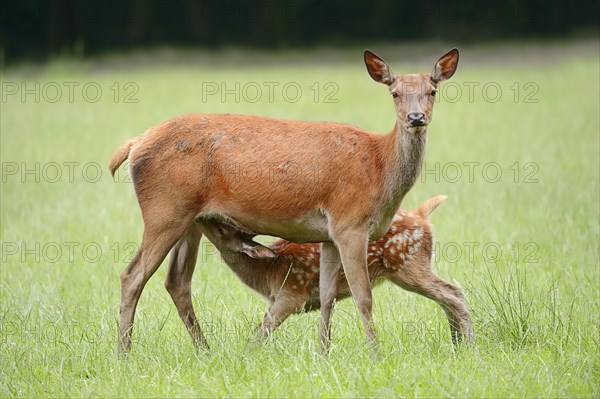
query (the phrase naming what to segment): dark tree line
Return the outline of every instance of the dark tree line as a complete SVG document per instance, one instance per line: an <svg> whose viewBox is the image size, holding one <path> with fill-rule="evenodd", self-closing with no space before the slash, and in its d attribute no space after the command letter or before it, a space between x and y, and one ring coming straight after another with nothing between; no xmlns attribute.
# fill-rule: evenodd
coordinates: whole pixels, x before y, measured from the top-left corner
<svg viewBox="0 0 600 399"><path fill-rule="evenodd" d="M359 40L392 40L437 39L477 40L534 37L563 36L586 31L598 32L599 2L595 0L582 1L520 0L491 1L473 0L322 0L138 0L130 1L108 0L11 0L2 2L1 9L0 45L6 62L24 58L41 59L64 52L79 55L92 55L103 51L161 44L210 47L233 45L275 48L321 44L344 44Z"/></svg>

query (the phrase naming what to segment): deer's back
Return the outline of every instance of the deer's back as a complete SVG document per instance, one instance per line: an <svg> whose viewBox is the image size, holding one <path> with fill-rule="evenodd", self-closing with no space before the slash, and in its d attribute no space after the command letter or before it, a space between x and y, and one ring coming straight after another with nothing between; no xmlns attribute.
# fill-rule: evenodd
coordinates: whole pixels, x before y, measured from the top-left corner
<svg viewBox="0 0 600 399"><path fill-rule="evenodd" d="M131 173L141 207L147 199L168 195L179 207L193 207L200 213L226 213L227 217L252 231L303 241L317 241L327 236L326 212L358 215L367 218L374 214L383 189L381 146L381 136L371 134L349 125L325 122L290 121L256 116L223 114L189 114L174 118L148 130L133 146L130 153ZM358 205L355 200L359 195L362 200Z"/></svg>

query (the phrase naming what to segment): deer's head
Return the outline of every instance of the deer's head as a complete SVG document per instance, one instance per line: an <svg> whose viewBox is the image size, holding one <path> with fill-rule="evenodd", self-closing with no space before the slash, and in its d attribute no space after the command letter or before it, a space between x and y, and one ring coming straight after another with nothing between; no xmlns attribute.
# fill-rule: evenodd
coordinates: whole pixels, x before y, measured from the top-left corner
<svg viewBox="0 0 600 399"><path fill-rule="evenodd" d="M242 253L252 258L256 259L275 258L277 255L270 249L254 241L254 235L241 231L236 228L214 220L203 220L199 222L202 228L203 233L215 246L224 256L227 253Z"/></svg>
<svg viewBox="0 0 600 399"><path fill-rule="evenodd" d="M433 107L438 84L442 81L451 78L455 72L457 67L459 56L459 51L455 48L444 55L438 60L429 74L414 74L396 75L384 60L368 50L365 50L364 59L368 72L374 80L387 86L393 98L398 124L408 131L415 133L421 133L425 131L432 118Z"/></svg>

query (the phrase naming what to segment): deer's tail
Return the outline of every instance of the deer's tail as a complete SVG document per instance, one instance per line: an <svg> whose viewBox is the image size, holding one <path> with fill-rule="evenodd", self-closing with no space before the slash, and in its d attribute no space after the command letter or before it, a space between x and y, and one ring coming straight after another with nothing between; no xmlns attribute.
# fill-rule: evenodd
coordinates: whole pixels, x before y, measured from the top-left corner
<svg viewBox="0 0 600 399"><path fill-rule="evenodd" d="M426 219L428 218L432 211L436 209L443 201L447 199L447 195L438 195L428 199L420 206L416 212L422 217Z"/></svg>
<svg viewBox="0 0 600 399"><path fill-rule="evenodd" d="M114 153L113 153L109 162L109 169L113 178L115 173L115 172L128 157L132 146L134 144L139 140L139 136L135 138L130 140L126 142L116 149Z"/></svg>

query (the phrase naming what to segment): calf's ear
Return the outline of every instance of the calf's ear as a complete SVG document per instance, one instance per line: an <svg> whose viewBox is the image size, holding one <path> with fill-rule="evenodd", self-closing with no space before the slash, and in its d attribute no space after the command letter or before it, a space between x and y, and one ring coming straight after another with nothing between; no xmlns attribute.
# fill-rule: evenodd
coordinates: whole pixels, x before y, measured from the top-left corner
<svg viewBox="0 0 600 399"><path fill-rule="evenodd" d="M242 247L241 252L244 253L254 259L268 259L277 257L277 255L270 249L260 244L253 241L242 242Z"/></svg>

